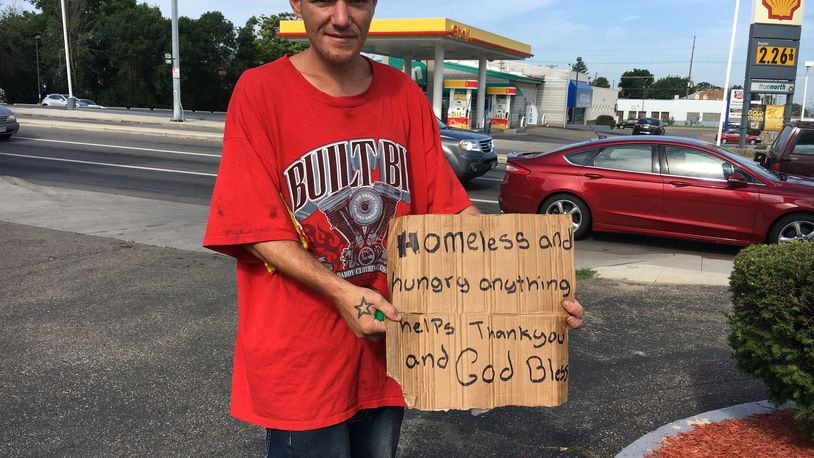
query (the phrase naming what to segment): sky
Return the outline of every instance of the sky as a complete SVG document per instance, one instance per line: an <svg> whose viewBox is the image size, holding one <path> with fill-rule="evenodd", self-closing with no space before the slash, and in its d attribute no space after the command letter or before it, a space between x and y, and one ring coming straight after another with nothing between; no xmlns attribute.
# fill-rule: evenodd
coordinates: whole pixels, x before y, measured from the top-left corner
<svg viewBox="0 0 814 458"><path fill-rule="evenodd" d="M724 86L736 0L659 0L639 2L606 0L379 0L375 18L445 17L531 45L534 56L527 63L566 69L580 56L587 65L589 77L604 76L615 88L622 73L635 68L650 70L657 79L668 76L688 77L692 57L692 81ZM178 0L179 15L195 18L208 11L220 11L237 26L242 26L251 15L268 15L291 11L287 0L197 0L193 2ZM752 18L752 0L740 0L730 84L743 85L749 28ZM802 102L805 69L803 61L814 61L814 0L806 0L800 47L795 102ZM149 4L158 6L166 18L171 16L171 0L145 0ZM814 104L814 67L809 72L808 106Z"/></svg>

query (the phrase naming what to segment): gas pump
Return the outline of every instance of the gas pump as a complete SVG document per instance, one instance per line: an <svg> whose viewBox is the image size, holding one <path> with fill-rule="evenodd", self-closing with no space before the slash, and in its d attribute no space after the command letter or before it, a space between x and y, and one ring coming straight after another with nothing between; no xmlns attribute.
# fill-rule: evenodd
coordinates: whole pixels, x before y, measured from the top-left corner
<svg viewBox="0 0 814 458"><path fill-rule="evenodd" d="M471 109L472 95L473 91L477 89L477 80L448 80L444 82L444 88L449 90L449 102L447 114L447 124L454 128L469 129L471 124Z"/></svg>
<svg viewBox="0 0 814 458"><path fill-rule="evenodd" d="M507 86L495 86L487 88L487 93L491 98L492 119L491 124L492 128L496 129L505 130L510 127L511 103L512 97L516 96L516 88Z"/></svg>

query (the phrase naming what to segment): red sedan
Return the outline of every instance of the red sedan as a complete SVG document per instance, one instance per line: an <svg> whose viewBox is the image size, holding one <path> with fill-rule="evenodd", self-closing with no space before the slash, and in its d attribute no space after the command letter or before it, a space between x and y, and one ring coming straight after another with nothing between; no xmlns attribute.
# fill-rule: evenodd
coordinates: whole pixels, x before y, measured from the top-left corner
<svg viewBox="0 0 814 458"><path fill-rule="evenodd" d="M721 136L721 144L733 143L735 144L739 143L740 137L740 132L737 130L730 130L724 132ZM745 143L751 145L755 145L761 143L761 138L755 135L751 135L747 134L745 141Z"/></svg>
<svg viewBox="0 0 814 458"><path fill-rule="evenodd" d="M783 242L795 240L814 240L814 180L775 175L753 162L706 142L676 137L631 137L627 136L589 141L566 146L550 152L514 153L509 156L499 198L500 208L507 213L571 214L573 218L573 232L576 239L582 237L592 230L679 238L707 242L741 245L765 242Z"/></svg>

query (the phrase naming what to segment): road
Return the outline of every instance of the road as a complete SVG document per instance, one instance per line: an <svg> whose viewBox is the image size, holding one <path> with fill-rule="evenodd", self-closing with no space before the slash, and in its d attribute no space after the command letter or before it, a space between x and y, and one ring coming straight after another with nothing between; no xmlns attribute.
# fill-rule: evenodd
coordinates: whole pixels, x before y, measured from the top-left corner
<svg viewBox="0 0 814 458"><path fill-rule="evenodd" d="M144 243L201 251L200 238L220 157L220 142L210 140L169 136L159 137L122 132L76 131L29 125L9 142L0 143L0 189L7 197L16 196L0 205L8 221L91 234L117 237ZM690 259L702 267L709 266L717 285L724 282L737 248L656 238L606 234L595 234L577 243L577 267L582 268L608 268L607 277L614 278L625 274L612 270L617 266L646 261L648 266L670 267ZM550 132L514 137L498 134L495 141L503 153L512 150L546 149L595 136L592 132L555 129ZM505 170L502 165L465 185L471 199L484 213L495 214L500 212L497 202L498 188ZM11 186L10 177L24 181L27 187ZM31 195L31 185L44 186ZM29 208L40 208L38 213ZM14 202L30 202L24 205Z"/></svg>
<svg viewBox="0 0 814 458"><path fill-rule="evenodd" d="M75 132L33 126L0 147L0 168L5 176L13 176L43 185L57 186L202 205L208 206L220 158L220 144L207 141L166 137L162 138L85 131ZM470 196L479 208L486 213L499 213L497 202L497 189L504 171L503 165L466 185Z"/></svg>

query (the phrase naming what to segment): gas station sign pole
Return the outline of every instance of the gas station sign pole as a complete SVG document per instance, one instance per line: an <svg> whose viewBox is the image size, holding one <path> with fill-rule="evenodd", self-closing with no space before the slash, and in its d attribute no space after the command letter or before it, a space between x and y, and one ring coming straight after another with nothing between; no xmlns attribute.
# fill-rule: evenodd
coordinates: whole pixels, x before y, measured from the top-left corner
<svg viewBox="0 0 814 458"><path fill-rule="evenodd" d="M769 0L754 0L753 11L753 21L750 27L747 60L744 82L744 94L740 132L739 147L745 147L746 133L751 123L748 117L753 94L786 94L786 104L783 117L784 124L791 120L791 110L796 78L804 0L789 0L781 2Z"/></svg>

